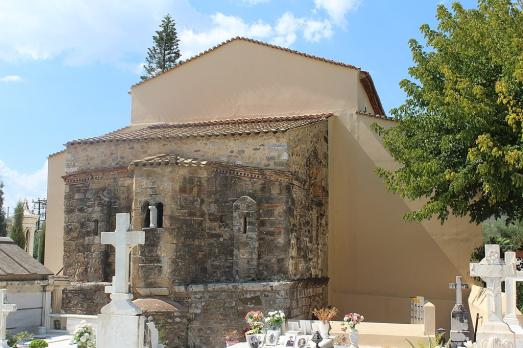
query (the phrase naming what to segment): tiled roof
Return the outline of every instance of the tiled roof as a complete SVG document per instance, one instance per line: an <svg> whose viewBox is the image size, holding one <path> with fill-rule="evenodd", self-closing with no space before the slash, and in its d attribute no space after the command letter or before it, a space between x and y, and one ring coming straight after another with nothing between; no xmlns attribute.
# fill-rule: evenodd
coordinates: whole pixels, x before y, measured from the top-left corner
<svg viewBox="0 0 523 348"><path fill-rule="evenodd" d="M143 166L153 166L168 165L191 166L204 166L209 162L205 161L200 161L196 159L189 159L183 158L173 154L160 154L131 162L130 166L136 166L134 167Z"/></svg>
<svg viewBox="0 0 523 348"><path fill-rule="evenodd" d="M13 240L7 237L0 237L0 280L9 280L13 281L20 280L43 280L54 273L36 260L14 243Z"/></svg>
<svg viewBox="0 0 523 348"><path fill-rule="evenodd" d="M180 62L170 69L166 71L148 79L139 82L130 87L132 88L142 84L161 75L178 67L182 65L192 61L231 42L239 40L249 42L260 45L284 51L290 53L313 59L320 61L337 65L357 70L361 70L361 69L353 65L348 64L341 62L309 54L295 50L261 41L243 37L238 36L222 42L198 54Z"/></svg>
<svg viewBox="0 0 523 348"><path fill-rule="evenodd" d="M214 136L241 135L272 133L284 132L291 129L315 123L326 119L333 114L318 114L316 115L284 116L272 117L249 118L222 120L200 122L173 124L169 123L152 125L141 127L129 127L97 137L75 140L71 141L66 145L120 141L178 138Z"/></svg>
<svg viewBox="0 0 523 348"><path fill-rule="evenodd" d="M356 115L357 114L370 117L383 119L391 121L395 121L396 120L392 117L384 115L376 114L368 112L362 111L356 111Z"/></svg>

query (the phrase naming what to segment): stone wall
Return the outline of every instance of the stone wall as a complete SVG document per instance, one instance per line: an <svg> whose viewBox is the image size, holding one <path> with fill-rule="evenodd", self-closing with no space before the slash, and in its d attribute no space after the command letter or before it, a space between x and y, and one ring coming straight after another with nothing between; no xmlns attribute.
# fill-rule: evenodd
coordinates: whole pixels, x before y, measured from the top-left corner
<svg viewBox="0 0 523 348"><path fill-rule="evenodd" d="M327 278L322 279L282 282L257 282L213 284L178 286L173 289L172 298L177 302L186 304L189 312L188 343L191 348L220 347L225 345L224 338L228 331L235 330L242 332L247 326L244 320L245 314L251 310L260 310L264 312L280 309L286 313L289 319L311 319L312 309L327 305Z"/></svg>
<svg viewBox="0 0 523 348"><path fill-rule="evenodd" d="M262 168L287 169L288 152L287 139L284 132L266 134L226 136L196 137L160 139L152 139L144 141L119 141L111 142L68 145L66 151L66 173L69 174L81 171L105 168L126 167L133 161L160 154L176 154L182 157L216 161Z"/></svg>
<svg viewBox="0 0 523 348"><path fill-rule="evenodd" d="M290 205L293 209L289 212L290 234L290 264L289 279L302 279L327 277L328 271L328 254L327 249L328 227L328 137L327 122L321 122L302 129L294 129L287 132L289 147L289 170L294 177L300 178L301 184L292 186L290 197Z"/></svg>
<svg viewBox="0 0 523 348"><path fill-rule="evenodd" d="M167 287L171 285L242 280L281 280L288 279L289 246L288 241L289 230L287 217L294 208L289 200L291 184L286 173L269 170L256 170L251 168L214 166L202 167L171 166L135 167L134 217L143 214L139 208L147 201L163 202L163 228L146 230L146 243L133 253L134 272L132 284L136 287ZM257 211L245 214L246 207L238 203L243 199L252 201ZM140 228L140 219L135 218L133 228ZM151 186L155 193L151 195Z"/></svg>
<svg viewBox="0 0 523 348"><path fill-rule="evenodd" d="M142 312L148 321L153 321L159 332L159 341L167 347L179 348L188 346L188 318L186 308L177 303L175 303L164 297L159 297L155 298L143 298L132 301L142 310Z"/></svg>
<svg viewBox="0 0 523 348"><path fill-rule="evenodd" d="M311 310L327 304L327 148L327 122L320 123L282 133L237 136L118 142L69 145L66 151L64 261L64 273L77 283L64 291L63 310L68 313L95 314L109 301L101 282L110 280L114 272L114 252L112 247L100 245L100 233L114 230L115 213L131 212L133 230L145 229L145 244L134 249L131 258L131 289L136 297L162 296L186 307L187 312L151 313L155 321L163 322L170 335L168 346L214 347L222 346L226 332L231 329L241 330L246 326L242 319L247 311L257 309L265 311L283 309L290 318L310 318ZM128 166L133 161L168 152L209 162L198 166L166 165ZM147 228L146 221L147 205L162 203L162 228Z"/></svg>
<svg viewBox="0 0 523 348"><path fill-rule="evenodd" d="M64 224L64 275L76 282L91 282L110 281L114 272L114 248L109 245L102 245L100 241L100 232L115 231L115 219L116 213L132 211L132 177L126 168L115 168L102 171L81 172L66 177Z"/></svg>
<svg viewBox="0 0 523 348"><path fill-rule="evenodd" d="M109 294L104 293L105 286L110 285L110 283L104 282L76 283L71 283L68 287L63 290L62 299L62 312L69 314L77 314L96 315L100 313L100 309L108 303L110 302Z"/></svg>

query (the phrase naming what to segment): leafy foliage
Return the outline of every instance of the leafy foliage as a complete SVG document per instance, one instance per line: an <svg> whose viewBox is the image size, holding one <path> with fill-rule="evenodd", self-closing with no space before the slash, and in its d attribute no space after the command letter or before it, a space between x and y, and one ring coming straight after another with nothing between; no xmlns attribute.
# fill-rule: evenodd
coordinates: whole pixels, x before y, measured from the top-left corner
<svg viewBox="0 0 523 348"><path fill-rule="evenodd" d="M11 230L10 237L20 248L24 249L26 242L25 235L23 229L24 206L23 202L18 202L14 212L14 219L13 224Z"/></svg>
<svg viewBox="0 0 523 348"><path fill-rule="evenodd" d="M427 342L417 342L417 344L415 344L411 341L407 339L408 340L406 340L410 347L415 348L446 348L450 347L450 341L443 345L444 336L441 334L437 334L435 338L434 339L430 337L428 338Z"/></svg>
<svg viewBox="0 0 523 348"><path fill-rule="evenodd" d="M14 335L8 334L6 335L8 347L15 347L21 342L29 340L33 338L32 334L26 331L22 331Z"/></svg>
<svg viewBox="0 0 523 348"><path fill-rule="evenodd" d="M179 48L179 40L177 34L174 20L170 15L166 15L162 20L159 29L153 37L154 45L148 49L148 53L146 58L145 73L141 78L143 80L153 77L174 67L181 55Z"/></svg>
<svg viewBox="0 0 523 348"><path fill-rule="evenodd" d="M7 236L6 214L4 208L4 190L3 192L4 185L1 181L0 183L0 237L4 237Z"/></svg>
<svg viewBox="0 0 523 348"><path fill-rule="evenodd" d="M456 1L450 9L442 5L437 8L437 29L422 24L420 29L426 41L426 47L414 40L409 41L415 65L408 70L412 80L405 79L399 84L408 96L403 105L390 111L398 121L397 127L377 129L383 136L385 146L401 167L394 170L378 169L378 174L383 177L389 190L400 194L407 199L426 199L423 207L406 215L407 220L421 220L437 216L442 223L452 214L458 216L470 216L472 221L479 223L491 217L506 216L509 222L523 219L523 2L507 0L478 0L477 8L465 9Z"/></svg>
<svg viewBox="0 0 523 348"><path fill-rule="evenodd" d="M29 348L44 348L48 347L48 343L45 340L41 339L34 339L36 340L32 340L29 344Z"/></svg>

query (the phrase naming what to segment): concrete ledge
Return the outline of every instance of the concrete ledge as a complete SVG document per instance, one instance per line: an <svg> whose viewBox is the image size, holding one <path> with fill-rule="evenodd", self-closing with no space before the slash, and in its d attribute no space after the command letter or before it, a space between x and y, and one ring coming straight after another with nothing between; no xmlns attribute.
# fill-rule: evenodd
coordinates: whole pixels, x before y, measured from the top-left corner
<svg viewBox="0 0 523 348"><path fill-rule="evenodd" d="M262 281L221 283L201 284L180 285L172 287L173 292L195 292L218 291L266 291L289 290L303 284L307 284L310 286L324 286L328 284L328 278L317 278L315 279L279 281Z"/></svg>

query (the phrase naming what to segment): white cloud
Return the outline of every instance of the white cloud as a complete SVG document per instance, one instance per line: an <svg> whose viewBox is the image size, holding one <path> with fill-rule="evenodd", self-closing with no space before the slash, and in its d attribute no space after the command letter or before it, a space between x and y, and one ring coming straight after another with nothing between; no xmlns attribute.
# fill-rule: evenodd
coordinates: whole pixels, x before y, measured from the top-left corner
<svg viewBox="0 0 523 348"><path fill-rule="evenodd" d="M0 160L0 181L4 182L5 203L4 208L10 207L10 211L12 212L18 201L25 199L31 200L40 197L46 197L47 181L47 161L43 164L41 168L31 173L25 173L9 168L4 162Z"/></svg>
<svg viewBox="0 0 523 348"><path fill-rule="evenodd" d="M187 21L192 20L197 16L186 0L76 0L72 1L54 0L1 0L0 5L0 33L5 33L0 36L0 60L7 61L52 59L58 57L69 64L81 64L97 62L110 63L121 63L127 60L130 54L145 54L145 48L151 44L151 37L159 23L162 16L169 12L175 14Z"/></svg>
<svg viewBox="0 0 523 348"><path fill-rule="evenodd" d="M266 40L282 46L291 46L301 34L305 40L312 42L317 42L322 39L331 37L333 32L331 23L327 20L322 21L301 17L297 17L290 12L286 12L282 16L278 18L274 26L260 20L253 23L246 23L242 18L235 16L228 16L222 13L217 13L211 16L212 25L208 30L200 31L196 31L192 29L184 29L180 35L181 49L185 59L230 38L237 36L244 36L256 39Z"/></svg>
<svg viewBox="0 0 523 348"><path fill-rule="evenodd" d="M5 75L7 76L0 77L0 82L19 82L23 80L21 76L17 75Z"/></svg>
<svg viewBox="0 0 523 348"><path fill-rule="evenodd" d="M295 17L292 13L286 11L279 19L275 28L276 35L273 40L274 43L278 45L289 46L295 42L300 32L303 33L304 39L310 42L317 42L322 39L331 37L333 33L331 23L327 20L320 21L312 19L302 18Z"/></svg>
<svg viewBox="0 0 523 348"><path fill-rule="evenodd" d="M357 0L315 0L315 12L309 17L297 17L290 12L285 13L278 18L266 20L247 21L240 17L217 12L211 15L203 14L194 9L188 0L76 0L72 1L54 0L0 0L0 33L9 33L9 35L0 35L0 61L8 61L58 59L68 64L82 64L101 63L110 64L137 74L142 73L139 65L144 59L147 49L152 43L151 38L161 19L167 13L171 13L176 20L183 57L187 58L234 36L245 36L286 46L293 45L299 38L311 42L316 42L332 36L334 19L338 20L356 4ZM240 0L251 5L271 0ZM329 17L319 13L324 10Z"/></svg>
<svg viewBox="0 0 523 348"><path fill-rule="evenodd" d="M304 26L304 36L307 41L313 42L317 42L324 38L328 38L332 36L333 32L331 23L327 20L320 21L314 20L307 20Z"/></svg>
<svg viewBox="0 0 523 348"><path fill-rule="evenodd" d="M328 15L336 25L344 26L346 22L346 17L347 13L351 11L356 9L360 4L361 0L314 0L315 5L316 9L321 9L327 12Z"/></svg>
<svg viewBox="0 0 523 348"><path fill-rule="evenodd" d="M246 23L242 18L235 16L228 16L221 13L217 13L211 16L212 26L206 31L196 31L192 29L185 29L180 33L181 51L185 59L186 58L211 47L234 36L246 36L254 38L268 38L272 33L272 27L261 20L251 24Z"/></svg>

